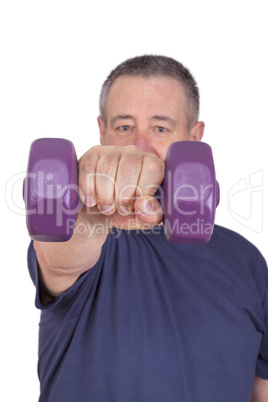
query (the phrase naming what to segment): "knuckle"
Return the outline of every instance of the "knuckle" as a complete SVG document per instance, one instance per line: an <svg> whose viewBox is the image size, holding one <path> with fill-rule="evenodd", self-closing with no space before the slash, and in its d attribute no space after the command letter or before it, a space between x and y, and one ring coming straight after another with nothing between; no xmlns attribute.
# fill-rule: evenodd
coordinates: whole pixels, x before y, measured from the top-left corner
<svg viewBox="0 0 268 402"><path fill-rule="evenodd" d="M94 183L94 181L92 178L92 177L94 174L91 169L88 165L83 165L80 167L79 165L79 176L78 178L79 186L85 189L89 187L92 187Z"/></svg>
<svg viewBox="0 0 268 402"><path fill-rule="evenodd" d="M79 163L79 176L83 175L87 175L94 172L95 171L94 167L90 161L83 160L82 162L82 159Z"/></svg>
<svg viewBox="0 0 268 402"><path fill-rule="evenodd" d="M113 207L114 205L114 199L110 197L109 198L101 197L97 197L97 204L100 206L109 206Z"/></svg>
<svg viewBox="0 0 268 402"><path fill-rule="evenodd" d="M127 155L127 161L129 164L133 164L136 165L136 164L141 162L142 158L140 153L130 152L128 152Z"/></svg>
<svg viewBox="0 0 268 402"><path fill-rule="evenodd" d="M120 188L118 188L117 195L118 200L127 202L131 200L135 194L137 186L135 183L131 183L133 184L128 184L124 185Z"/></svg>
<svg viewBox="0 0 268 402"><path fill-rule="evenodd" d="M135 152L135 147L133 146L134 148L127 151L122 159L122 163L120 165L120 172L126 179L134 174L138 171L140 170L142 163L142 157L140 153L141 152Z"/></svg>
<svg viewBox="0 0 268 402"><path fill-rule="evenodd" d="M85 174L90 173L96 170L93 162L92 161L92 155L90 151L87 152L87 153L82 156L79 160L78 167L79 165L79 175L80 173Z"/></svg>
<svg viewBox="0 0 268 402"><path fill-rule="evenodd" d="M80 161L86 160L91 157L95 154L95 155L99 155L100 150L101 146L102 145L96 145L92 147L86 152L81 156Z"/></svg>
<svg viewBox="0 0 268 402"><path fill-rule="evenodd" d="M164 177L165 168L165 164L164 161L156 156L152 155L146 157L145 158L144 164L146 171L149 174L158 175L156 176Z"/></svg>
<svg viewBox="0 0 268 402"><path fill-rule="evenodd" d="M130 160L128 160L121 165L120 168L120 173L127 182L137 171L138 170L140 170L140 165L136 159L136 161L132 159Z"/></svg>
<svg viewBox="0 0 268 402"><path fill-rule="evenodd" d="M100 173L101 173L108 176L113 176L117 167L118 163L118 156L116 155L106 155L104 160L101 163L100 169Z"/></svg>
<svg viewBox="0 0 268 402"><path fill-rule="evenodd" d="M134 145L129 145L125 147L125 150L123 150L123 156L126 157L127 160L132 160L136 161L137 160L141 160L142 158L142 153L141 149L140 149Z"/></svg>
<svg viewBox="0 0 268 402"><path fill-rule="evenodd" d="M107 189L106 187L105 191L98 191L98 188L96 192L97 203L103 205L110 205L114 203L115 201L113 188Z"/></svg>
<svg viewBox="0 0 268 402"><path fill-rule="evenodd" d="M98 155L102 147L101 145L96 145L92 147L91 147L89 151L87 152L93 153L97 153Z"/></svg>
<svg viewBox="0 0 268 402"><path fill-rule="evenodd" d="M133 145L127 145L125 148L124 152L126 153L137 154L141 154L141 151L137 146Z"/></svg>
<svg viewBox="0 0 268 402"><path fill-rule="evenodd" d="M134 202L133 197L126 197L123 199L117 199L116 203L121 209L122 207L128 209L132 209L134 204Z"/></svg>
<svg viewBox="0 0 268 402"><path fill-rule="evenodd" d="M141 214L153 223L153 222L157 222L161 220L163 215L163 212L161 206L157 201L157 200L153 198L149 198L141 205L140 206L136 205L136 208L137 214Z"/></svg>

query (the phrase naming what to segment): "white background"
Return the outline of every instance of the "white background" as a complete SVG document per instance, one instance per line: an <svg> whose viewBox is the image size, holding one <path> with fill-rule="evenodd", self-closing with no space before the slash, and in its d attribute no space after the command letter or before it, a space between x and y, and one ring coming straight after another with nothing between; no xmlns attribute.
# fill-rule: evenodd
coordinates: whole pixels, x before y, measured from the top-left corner
<svg viewBox="0 0 268 402"><path fill-rule="evenodd" d="M2 192L1 203L2 216L1 221L1 349L2 383L0 389L0 401L13 402L19 400L38 401L37 354L39 313L34 306L35 291L27 271L26 254L29 240L25 225L21 188L31 142L38 137L64 137L73 141L79 157L92 146L99 143L97 121L99 92L102 83L112 68L127 58L147 53L167 55L176 58L190 68L199 85L201 94L201 118L206 124L204 140L212 146L218 179L221 187L221 202L218 208L216 222L237 231L254 243L268 260L267 242L268 228L267 207L267 180L268 174L267 151L268 69L267 46L268 33L266 1L243 1L235 0L222 2L210 1L117 1L27 1L1 1L0 12L0 37L1 45L0 81L1 183Z"/></svg>

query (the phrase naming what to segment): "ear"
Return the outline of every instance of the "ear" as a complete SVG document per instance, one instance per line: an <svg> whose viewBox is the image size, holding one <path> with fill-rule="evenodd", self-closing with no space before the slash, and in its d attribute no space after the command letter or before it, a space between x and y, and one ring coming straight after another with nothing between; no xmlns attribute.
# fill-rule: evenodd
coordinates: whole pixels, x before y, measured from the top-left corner
<svg viewBox="0 0 268 402"><path fill-rule="evenodd" d="M190 141L201 141L202 137L203 137L205 124L203 124L205 123L200 121L200 122L195 123L195 124L190 131Z"/></svg>
<svg viewBox="0 0 268 402"><path fill-rule="evenodd" d="M106 141L105 134L106 130L105 129L105 124L101 116L100 115L97 119L99 128L100 137L100 141L101 145L105 145Z"/></svg>

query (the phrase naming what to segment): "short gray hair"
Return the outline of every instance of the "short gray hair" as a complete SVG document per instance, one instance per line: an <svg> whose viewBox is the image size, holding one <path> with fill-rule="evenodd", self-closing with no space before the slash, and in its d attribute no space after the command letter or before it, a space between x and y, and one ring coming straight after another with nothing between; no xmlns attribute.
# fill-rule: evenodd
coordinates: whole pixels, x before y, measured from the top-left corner
<svg viewBox="0 0 268 402"><path fill-rule="evenodd" d="M109 74L104 83L101 90L99 102L100 114L105 124L107 123L106 112L106 101L109 90L116 79L121 76L138 76L142 77L157 76L164 76L174 78L178 80L184 89L187 101L187 116L188 128L190 129L193 124L198 121L199 113L199 90L196 82L189 70L179 62L172 58L164 56L150 55L145 55L129 59L119 65Z"/></svg>

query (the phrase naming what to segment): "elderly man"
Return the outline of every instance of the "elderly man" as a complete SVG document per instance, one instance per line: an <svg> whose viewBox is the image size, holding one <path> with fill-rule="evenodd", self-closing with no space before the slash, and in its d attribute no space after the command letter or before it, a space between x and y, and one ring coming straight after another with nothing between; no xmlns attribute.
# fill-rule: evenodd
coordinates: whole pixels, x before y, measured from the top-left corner
<svg viewBox="0 0 268 402"><path fill-rule="evenodd" d="M91 148L79 160L79 195L85 205L79 213L73 236L67 243L31 242L28 255L29 269L37 290L36 306L41 309L39 348L39 375L41 386L40 402L72 402L76 401L113 402L231 402L268 401L268 275L266 262L256 248L238 234L216 225L210 241L203 245L173 245L166 240L161 223L163 215L160 205L154 195L163 179L165 171L164 159L170 143L181 140L201 141L205 124L198 120L199 104L199 91L191 73L177 61L163 56L143 56L127 60L111 72L103 85L100 98L100 115L98 119L101 145Z"/></svg>

